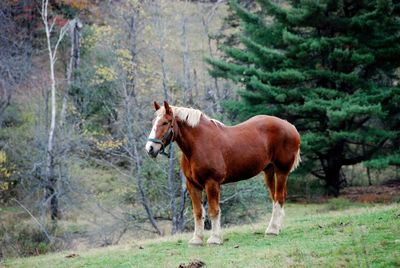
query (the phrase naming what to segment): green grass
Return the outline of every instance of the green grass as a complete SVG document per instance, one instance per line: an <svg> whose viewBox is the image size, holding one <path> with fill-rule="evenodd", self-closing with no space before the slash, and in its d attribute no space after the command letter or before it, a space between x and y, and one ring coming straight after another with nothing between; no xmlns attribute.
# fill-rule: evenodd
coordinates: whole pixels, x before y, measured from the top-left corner
<svg viewBox="0 0 400 268"><path fill-rule="evenodd" d="M224 245L211 247L207 246L194 248L187 245L190 234L185 234L153 240L141 241L125 245L84 251L64 252L35 257L5 260L3 264L7 267L159 267L177 267L181 263L188 263L193 260L197 259L206 263L206 267L400 267L400 204L384 205L352 205L347 203L340 206L341 210L337 210L338 200L320 205L289 204L286 209L285 227L282 233L277 237L264 236L266 222L249 224L224 230ZM73 258L64 257L72 252L79 255Z"/></svg>

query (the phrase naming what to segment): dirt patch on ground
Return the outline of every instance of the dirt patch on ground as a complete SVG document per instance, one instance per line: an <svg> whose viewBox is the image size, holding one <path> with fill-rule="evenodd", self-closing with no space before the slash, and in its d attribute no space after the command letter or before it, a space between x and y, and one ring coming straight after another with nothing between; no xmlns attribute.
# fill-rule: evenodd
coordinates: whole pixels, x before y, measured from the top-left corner
<svg viewBox="0 0 400 268"><path fill-rule="evenodd" d="M205 266L205 263L202 261L198 260L194 260L192 261L188 264L187 265L182 263L182 264L179 265L178 268L200 268Z"/></svg>
<svg viewBox="0 0 400 268"><path fill-rule="evenodd" d="M391 180L379 185L363 186L348 186L343 189L341 189L339 197L350 200L355 202L368 203L385 203L400 202L400 180ZM287 196L287 200L297 203L323 203L328 201L333 196L324 195L318 196L313 196L309 199L302 195L294 195L292 194Z"/></svg>
<svg viewBox="0 0 400 268"><path fill-rule="evenodd" d="M352 186L344 188L341 192L341 197L346 198L353 201L365 203L373 203L377 202L382 203L387 203L396 202L400 200L400 180L392 180L394 181L389 181L381 185L361 186Z"/></svg>

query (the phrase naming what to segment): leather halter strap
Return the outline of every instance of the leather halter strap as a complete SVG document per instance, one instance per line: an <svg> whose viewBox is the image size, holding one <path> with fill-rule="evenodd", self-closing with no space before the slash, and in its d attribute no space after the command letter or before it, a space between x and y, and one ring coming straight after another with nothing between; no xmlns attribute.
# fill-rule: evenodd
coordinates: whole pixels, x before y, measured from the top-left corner
<svg viewBox="0 0 400 268"><path fill-rule="evenodd" d="M167 156L169 159L170 157L170 156L172 144L174 141L174 129L173 131L174 125L174 117L170 122L170 126L169 128L161 140L159 139L147 138L147 141L150 141L156 143L161 144L161 147L160 154ZM167 145L165 144L167 140L171 133L172 133L171 142ZM169 149L167 153L166 151L166 149L168 145Z"/></svg>

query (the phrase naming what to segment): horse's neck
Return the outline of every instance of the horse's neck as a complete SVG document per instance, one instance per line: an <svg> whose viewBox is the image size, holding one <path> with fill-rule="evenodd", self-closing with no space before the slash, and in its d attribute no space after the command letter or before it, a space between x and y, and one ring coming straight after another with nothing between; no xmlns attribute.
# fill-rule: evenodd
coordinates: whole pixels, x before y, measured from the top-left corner
<svg viewBox="0 0 400 268"><path fill-rule="evenodd" d="M195 127L191 127L187 125L187 123L180 120L177 120L178 127L178 131L176 139L176 141L178 145L184 154L188 157L190 157L195 147L198 146L199 140L198 141L199 135L200 131L201 133L201 128L205 126L201 124L205 122L200 121L199 125ZM202 120L206 120L204 119L199 119Z"/></svg>

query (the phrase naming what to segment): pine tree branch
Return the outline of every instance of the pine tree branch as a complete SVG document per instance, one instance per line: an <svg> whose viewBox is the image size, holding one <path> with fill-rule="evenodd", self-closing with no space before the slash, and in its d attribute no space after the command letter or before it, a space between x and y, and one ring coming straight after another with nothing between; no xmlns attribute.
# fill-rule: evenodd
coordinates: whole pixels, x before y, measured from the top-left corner
<svg viewBox="0 0 400 268"><path fill-rule="evenodd" d="M372 156L374 154L381 148L388 139L384 139L384 140L380 142L377 146L372 149L368 151L366 151L361 155L348 159L343 159L342 162L343 165L354 165L364 161L369 160Z"/></svg>

